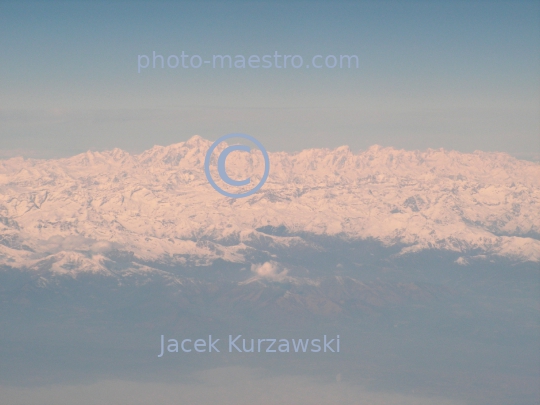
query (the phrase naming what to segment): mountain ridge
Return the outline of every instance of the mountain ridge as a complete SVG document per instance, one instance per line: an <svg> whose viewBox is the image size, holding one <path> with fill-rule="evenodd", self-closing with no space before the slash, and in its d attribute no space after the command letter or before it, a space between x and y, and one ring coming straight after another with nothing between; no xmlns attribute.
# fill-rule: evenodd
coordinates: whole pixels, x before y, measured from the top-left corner
<svg viewBox="0 0 540 405"><path fill-rule="evenodd" d="M87 152L69 158L44 160L15 158L0 161L0 264L16 268L104 272L104 254L113 250L130 252L142 262L162 261L175 265L191 263L207 264L219 259L239 263L246 262L246 252L265 249L258 241L263 234L265 242L285 248L310 244L300 235L304 233L350 239L376 239L386 246L402 244L401 255L432 249L453 251L467 257L503 257L518 261L540 262L540 217L540 165L516 159L504 153L478 151L471 154L443 150L405 151L376 145L355 154L346 146L330 149L309 149L293 153L270 152L270 176L261 190L248 198L230 199L219 194L208 184L203 166L206 153L212 142L195 135L187 141L167 146L156 146L135 156L119 149L100 152ZM264 162L260 153L245 154L234 152L227 159L227 171L232 178L252 178L252 185L260 179ZM267 226L285 228L287 235L267 235L256 230ZM211 172L216 180L217 172L212 167ZM226 147L220 144L217 154Z"/></svg>

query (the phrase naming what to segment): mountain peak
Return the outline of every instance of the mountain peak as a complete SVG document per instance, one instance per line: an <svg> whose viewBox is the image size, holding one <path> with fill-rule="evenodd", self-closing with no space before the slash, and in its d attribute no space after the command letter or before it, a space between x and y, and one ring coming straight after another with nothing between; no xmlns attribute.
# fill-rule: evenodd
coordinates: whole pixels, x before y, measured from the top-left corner
<svg viewBox="0 0 540 405"><path fill-rule="evenodd" d="M210 145L210 141L207 140L198 135L194 135L186 141L184 143L185 146L194 147L206 146L208 143L208 147Z"/></svg>
<svg viewBox="0 0 540 405"><path fill-rule="evenodd" d="M385 149L383 146L376 144L375 144L371 146L367 149L367 152L372 153L378 153Z"/></svg>

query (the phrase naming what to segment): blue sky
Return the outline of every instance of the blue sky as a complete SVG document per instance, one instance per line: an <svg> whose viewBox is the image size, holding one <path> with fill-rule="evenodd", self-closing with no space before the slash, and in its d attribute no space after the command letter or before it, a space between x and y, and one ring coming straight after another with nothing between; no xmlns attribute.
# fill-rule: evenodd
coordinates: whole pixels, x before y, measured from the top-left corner
<svg viewBox="0 0 540 405"><path fill-rule="evenodd" d="M255 136L270 150L296 150L313 147L334 147L346 144L356 151L377 144L407 149L444 148L469 152L475 150L504 151L525 157L540 153L540 4L536 2L454 1L294 2L151 2L3 1L0 5L0 156L67 156L89 149L99 150L119 147L136 153L157 144L165 145L186 140L196 133L211 140L231 132L243 132ZM213 54L248 55L282 54L301 55L307 64L313 55L357 54L359 59L359 69L168 69L148 69L137 74L137 55L155 52L165 55L198 54L209 59Z"/></svg>

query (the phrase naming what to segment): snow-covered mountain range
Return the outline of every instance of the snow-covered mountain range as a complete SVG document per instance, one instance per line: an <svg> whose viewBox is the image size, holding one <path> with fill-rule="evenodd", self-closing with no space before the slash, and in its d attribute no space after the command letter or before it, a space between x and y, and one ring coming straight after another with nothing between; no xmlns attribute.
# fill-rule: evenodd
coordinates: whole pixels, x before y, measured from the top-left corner
<svg viewBox="0 0 540 405"><path fill-rule="evenodd" d="M248 262L246 255L269 244L286 249L311 244L302 235L323 235L346 239L375 239L387 246L398 245L404 255L429 249L452 251L460 254L459 263L466 264L471 257L489 258L502 257L516 261L540 261L540 164L515 159L504 153L477 152L469 154L443 150L409 151L375 146L355 154L345 146L334 149L312 149L294 153L270 153L270 176L262 189L250 197L238 199L225 198L210 186L203 170L205 155L212 142L195 135L189 141L164 147L158 145L136 156L118 149L102 152L89 152L65 159L43 160L16 158L0 161L0 264L14 268L46 269L62 273L85 271L108 272L114 255L122 254L131 261L131 270L152 271L152 263L166 263L170 265L207 264L219 259L239 263ZM262 155L233 152L227 160L227 171L232 178L242 179L251 176L254 183L262 171Z"/></svg>

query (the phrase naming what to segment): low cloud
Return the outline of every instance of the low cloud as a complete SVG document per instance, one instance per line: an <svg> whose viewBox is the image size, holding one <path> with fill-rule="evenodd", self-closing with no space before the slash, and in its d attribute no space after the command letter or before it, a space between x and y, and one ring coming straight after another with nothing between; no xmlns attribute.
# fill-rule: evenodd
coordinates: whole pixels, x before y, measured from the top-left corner
<svg viewBox="0 0 540 405"><path fill-rule="evenodd" d="M97 241L93 239L78 235L70 235L66 237L59 235L55 235L44 241L42 243L41 249L52 253L56 253L62 251L90 251L93 253L104 253L114 249L113 243L106 241Z"/></svg>
<svg viewBox="0 0 540 405"><path fill-rule="evenodd" d="M277 263L273 262L266 262L262 264L251 264L251 271L256 274L256 278L261 278L281 282L286 281L289 277L287 276L288 270L286 269L281 269Z"/></svg>
<svg viewBox="0 0 540 405"><path fill-rule="evenodd" d="M192 383L187 383L184 376L180 381L164 383L117 380L107 380L89 384L57 385L27 388L19 387L0 387L0 396L3 404L10 405L20 404L33 405L72 405L75 397L78 405L112 404L121 405L146 405L209 404L232 405L336 405L461 405L463 402L441 397L371 391L360 386L341 381L337 375L333 382L328 381L324 382L312 377L287 375L265 376L263 370L240 367L228 367L209 370L193 374L190 379Z"/></svg>

